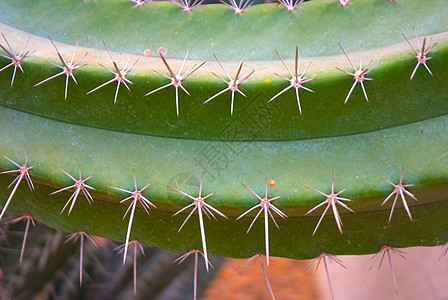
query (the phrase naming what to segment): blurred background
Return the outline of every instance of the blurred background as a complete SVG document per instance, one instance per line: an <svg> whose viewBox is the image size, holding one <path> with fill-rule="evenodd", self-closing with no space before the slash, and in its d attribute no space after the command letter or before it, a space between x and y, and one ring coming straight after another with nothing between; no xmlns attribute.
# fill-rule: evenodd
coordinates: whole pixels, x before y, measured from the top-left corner
<svg viewBox="0 0 448 300"><path fill-rule="evenodd" d="M97 247L85 237L83 248L83 281L81 287L79 280L80 241L66 241L67 234L38 223L34 227L30 220L26 246L21 265L19 260L28 219L10 215L7 222L0 223L0 299L96 299L193 299L195 262L193 253L180 264L172 263L183 254L144 246L144 255L130 247L126 264L122 266L122 255L113 250L121 243L93 236ZM414 247L401 250L404 257L390 251L398 292L396 294L387 251L378 270L382 256L367 255L359 256L338 256L344 267L326 257L327 268L335 299L448 299L448 255L442 257L443 247ZM249 299L272 299L260 261L257 256L242 268L247 259L231 259L211 255L210 260L214 267L209 274L205 272L203 256L198 255L198 299L215 300ZM303 261L273 257L267 269L265 256L261 256L267 276L276 299L332 299L325 264L321 261L317 270L317 260L307 272L305 268L311 260ZM136 257L137 290L134 294L134 252Z"/></svg>

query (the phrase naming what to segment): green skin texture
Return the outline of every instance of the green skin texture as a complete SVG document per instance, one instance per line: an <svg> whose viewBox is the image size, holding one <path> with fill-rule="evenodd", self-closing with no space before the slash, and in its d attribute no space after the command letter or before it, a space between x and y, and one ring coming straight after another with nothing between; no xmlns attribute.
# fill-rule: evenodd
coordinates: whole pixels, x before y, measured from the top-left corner
<svg viewBox="0 0 448 300"><path fill-rule="evenodd" d="M109 2L47 1L39 5L40 14L23 1L5 1L0 9L2 30L8 38L33 35L28 49L39 50L23 62L25 74L18 73L13 88L9 88L11 70L0 72L0 120L0 152L22 165L27 151L37 191L31 192L22 182L8 209L12 213L29 213L42 222L70 232L79 230L117 240L124 240L128 217L122 221L128 203L118 204L127 195L107 187L112 186L132 190L134 168L139 188L154 182L143 194L157 206L148 217L140 207L136 212L130 238L175 251L186 251L193 248L202 249L197 214L193 215L181 232L176 233L187 214L171 215L190 203L189 199L168 189L168 184L197 196L200 175L204 171L204 195L215 192L207 201L231 218L205 221L207 245L210 252L231 257L247 257L255 253L264 253L264 223L261 217L249 233L245 233L255 213L235 222L236 217L259 201L239 183L244 183L260 195L264 194L266 177L278 182L269 188L268 197L282 196L274 204L290 217L285 221L278 218L279 232L270 220L270 255L302 259L312 258L323 252L338 254L363 254L376 252L385 244L396 247L439 244L447 241L448 164L447 69L448 54L446 6L442 0L420 7L418 1L358 0L344 8L331 1L314 1L303 4L292 13L269 4L252 7L239 16L221 5L202 6L187 14L168 3L152 3L139 9L131 9L132 3L118 0ZM153 44L168 48L169 62L178 66L187 48L191 46L190 57L207 61L206 65L184 82L192 97L180 92L180 116L176 117L173 87L143 98L144 94L168 82L151 69L167 73L158 57L143 57L128 77L134 83L131 94L122 87L117 102L113 104L115 84L86 96L88 91L110 79L112 75L95 65L98 60L111 67L101 42L103 38L112 51L128 52L119 57L121 67L132 49L139 53ZM46 61L57 62L54 49L44 38L48 33L55 41L72 44L81 35L81 46L99 49L88 49L87 66L74 72L80 86L70 83L67 102L63 98L65 75L34 88L36 83L60 71ZM300 91L303 117L298 112L294 89L268 104L268 100L289 84L273 74L272 70L288 76L273 49L277 49L292 69L295 45L300 46L305 62L314 61L307 75L317 79L305 85L316 92ZM204 105L204 101L225 87L206 67L223 76L211 53L215 53L233 73L242 54L246 59L242 74L255 67L256 73L240 86L248 99L236 95L234 116L230 116L230 94L225 94ZM351 187L340 196L355 200L348 205L358 213L353 214L340 207L345 233L339 234L330 209L313 238L313 231L324 208L304 217L307 211L325 199L305 186L330 193L332 167L335 171L335 191ZM352 71L337 45L339 41L358 66L361 41L367 50L365 63L374 58L366 87L370 103L366 102L358 85L346 105L342 104L354 80L333 66ZM76 176L80 164L83 177L92 176L87 183L96 188L92 207L80 196L70 216L59 213L72 192L48 195L55 190L74 183L52 164ZM416 63L400 32L412 38L412 26L416 27L420 36L431 35L440 43L431 51L429 63L434 78L421 65L412 82L409 77ZM390 226L387 222L393 197L384 207L379 205L394 188L379 177L398 183L404 165L404 183L414 183L410 190L420 201L408 200L414 221L410 221L399 199ZM210 146L224 150L228 160L220 173L212 168L203 168L196 162ZM4 203L11 191L7 187L14 177L3 175L0 179L0 203ZM74 46L57 44L67 60ZM240 128L244 126L244 134L233 136L227 128ZM16 167L3 158L0 167L6 171ZM14 40L14 49L17 53L25 41ZM107 27L106 19L119 21ZM141 24L150 29L142 35ZM70 23L82 17L83 22ZM1 67L9 61L1 59ZM34 14L37 18L22 18Z"/></svg>
<svg viewBox="0 0 448 300"><path fill-rule="evenodd" d="M398 1L394 3L381 0L356 1L347 7L340 7L333 1L313 1L302 5L293 12L270 5L260 5L250 8L240 16L222 5L202 6L187 14L170 3L152 3L137 9L132 9L130 0L101 2L47 1L39 4L39 13L34 16L33 7L20 1L6 1L0 10L3 23L43 37L40 41L35 36L30 40L40 43L28 48L36 51L36 58L30 58L24 66L26 74L16 82L13 93L6 89L0 91L1 104L9 107L58 120L98 128L160 136L194 139L221 140L295 140L360 133L416 122L447 114L446 96L448 87L444 82L448 72L442 63L448 59L448 37L443 37L431 53L432 58L428 63L436 76L432 78L422 67L415 79L408 79L417 61L408 53L411 49L400 33L413 37L412 26L416 27L420 36L448 32L448 9L444 0L432 1L431 6L423 6L417 1ZM170 87L146 97L142 95L168 83L167 79L151 70L168 73L158 57L148 58L139 55L140 61L128 77L134 83L131 94L122 86L117 102L113 106L114 84L88 95L88 91L111 79L111 74L96 64L99 60L108 67L112 67L107 54L89 49L86 61L89 65L74 72L80 85L75 88L73 82L69 83L68 101L63 101L64 77L34 88L36 83L57 73L59 69L49 64L47 60L58 63L55 51L46 38L47 34L57 41L74 44L80 36L82 46L104 50L103 39L111 50L140 53L155 46L168 48L168 57L183 58L188 47L191 47L190 58L207 61L204 67L184 81L191 97L180 91L179 107L180 116L176 116L174 88ZM223 64L233 77L236 71L236 64L244 53L246 62L242 71L242 76L255 67L255 73L240 86L248 99L236 94L234 115L246 125L245 135L234 137L222 136L222 130L234 119L230 115L230 96L229 91L203 106L203 102L227 86L210 72L226 77L214 60L212 52L221 60L234 61ZM302 117L299 113L293 89L265 106L264 111L256 113L250 104L255 98L264 103L287 86L287 82L273 73L289 76L275 53L276 48L292 69L296 44L304 57L303 71L306 63L314 63L306 75L317 79L304 85L316 92L301 91ZM361 88L357 87L345 106L344 100L353 82L352 78L334 67L350 71L351 67L338 46L339 41L347 52L358 52L362 42L364 49L375 49L389 45L399 45L396 51L381 50L363 55L365 63L374 58L369 76L374 80L365 83L371 103L366 103ZM122 68L129 54L113 54ZM75 50L61 45L60 49L68 48L63 54L67 60ZM359 65L359 53L350 53L354 63ZM253 122L254 114L261 115L266 122ZM21 49L25 41L17 41L15 49ZM19 35L28 37L29 33L13 34L10 40ZM3 72L4 80L11 76L9 72ZM267 34L266 24L272 24ZM27 100L31 92L34 101ZM23 17L32 15L33 19Z"/></svg>

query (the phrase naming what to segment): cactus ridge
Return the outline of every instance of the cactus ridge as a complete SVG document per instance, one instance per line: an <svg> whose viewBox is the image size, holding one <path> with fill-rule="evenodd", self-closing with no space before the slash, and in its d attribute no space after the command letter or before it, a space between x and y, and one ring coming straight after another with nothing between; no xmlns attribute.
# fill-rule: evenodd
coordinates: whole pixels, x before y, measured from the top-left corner
<svg viewBox="0 0 448 300"><path fill-rule="evenodd" d="M288 222L292 222L293 224L291 224L290 228L286 229L287 233L291 230L291 235L295 232L297 233L298 228L297 225L292 225L297 221L298 221L298 216L305 214L305 212L309 211L309 205L315 205L315 199L317 200L314 196L310 195L308 201L303 201L303 203L304 207L300 210L302 212L298 212L296 211L291 209L295 206L297 207L298 203L294 200L296 197L288 195L283 194L281 199L276 201L282 201L278 203L280 205L279 209L283 209L288 216L290 216L290 218L282 223L279 227L284 227ZM101 179L97 177L104 177L100 174L96 175L98 176L93 175L91 178L92 182L92 184L101 194L94 195L92 196L95 198L95 202L93 207L91 208L86 207L85 205L86 203L89 207L88 201L79 203L77 203L77 207L71 212L70 217L79 209L82 214L87 213L91 214L94 210L101 210L103 209L99 207L108 203L113 204L119 202L113 199L108 200L105 202L106 199L102 195L100 195L104 193L110 193L106 187L107 186L114 185L109 183L105 182L103 187L100 186L102 185L98 185L98 181L93 181L94 180ZM214 196L209 199L213 200L213 201L211 205L218 205L222 207L226 210L223 211L227 216L230 211L230 215L235 217L239 215L238 212L233 212L233 210L229 210L229 208L225 209L230 203L234 203L234 205L238 203L234 201L230 202L226 195L230 194L229 193L223 191L228 191L230 185L231 186L236 183L234 179L230 178L229 185L229 186L226 185L222 186L222 191L218 191ZM157 193L151 193L151 195L149 195L145 196L150 198L148 199L152 199L156 200L155 205L159 207L160 205L160 212L162 215L165 214L171 215L175 211L179 204L178 200L177 196L175 202L173 202L168 206L166 205L170 202L164 204L158 200L164 194L163 189L161 186L165 180L161 179L163 181L161 182L156 182L159 181L154 179L154 184L156 184L156 190L152 189L151 191L155 192L162 192L159 197L154 195ZM375 197L368 201L363 201L359 202L359 200L353 201L353 210L357 211L359 213L353 217L356 218L363 219L359 217L361 213L369 207L374 207L374 209L378 211L376 212L385 215L387 210L379 210L380 205L384 200L384 198L377 199L382 196L382 191L378 194L378 198ZM425 203L427 204L423 206L421 203L416 202L415 204L418 204L418 206L413 206L413 209L422 209L428 205L432 205L431 202L435 205L440 205L444 202L440 202L441 198L439 197L443 195L443 193L436 197L437 193L435 188L433 192L436 194L432 196L432 200L426 192L418 192L419 188L417 187L418 188L412 190L413 194L417 195L418 198L423 198ZM61 203L61 206L57 207L57 212L54 212L57 216L60 212L61 207L67 204L67 196L61 194L60 192L61 196L59 199L56 199L51 202L57 203ZM33 171L36 172L37 177L32 180L35 182L39 182L40 183L39 177L43 175L42 171L46 169L45 166L40 163L39 164L39 168L33 168ZM312 236L312 231L314 226L314 231L317 227L315 226L318 218L317 216L316 216L311 219L306 219L311 223L315 223L311 226L309 226L309 235ZM356 193L349 195L352 199L351 195L355 195L364 189L361 187L355 185L351 185L351 190L358 190ZM441 179L436 179L435 183L436 182L444 182L443 177L443 173L447 171L445 170L440 170L441 172L442 177L439 178ZM280 176L276 176L277 180L280 182L287 180L287 178L283 176L279 175ZM238 205L242 205L241 208L245 207L249 203L245 201L247 200L242 199L239 201L244 200ZM294 181L294 179L292 183L296 190L300 185L299 181ZM377 183L375 184L379 187L381 181L380 176L378 176L377 180L372 180ZM148 218L150 219L155 216L154 215L154 214L158 214L159 209L154 209L152 215ZM130 234L130 236L134 236L134 234L135 234L137 238L141 233L142 232L136 233L135 232L135 226L133 230L133 233ZM138 211L144 209L144 207L138 207L134 210L136 210L136 216L138 216ZM352 227L354 226L349 224L354 220L350 220L348 226L346 222L343 223L349 228L354 228ZM54 193L54 188L50 188L49 192L47 193L43 192L43 194L47 194ZM402 212L404 213L399 215L401 221L403 217L407 215L405 211ZM430 167L427 172L434 173L434 167ZM391 193L390 189L385 189L385 192L390 193L392 196L395 191ZM307 193L304 193L305 188L299 188L300 192L304 194L304 195ZM447 121L443 118L439 120L441 121L441 125L442 124ZM112 174L116 172L111 170L112 169L108 169L103 171L109 172L112 171ZM82 229L86 225L80 224L78 225L74 225L76 229L76 226L81 226ZM414 125L414 127L421 128L422 124L417 124L419 125ZM48 196L44 196L45 201L49 202L48 201ZM179 227L179 225L174 225L174 228L170 229L175 231L175 227ZM146 173L141 173L140 175L151 173L146 171L144 172ZM117 239L122 239L122 237L118 237L122 234L118 234ZM438 236L439 240L443 240L442 236ZM329 224L325 226L333 227L335 225L331 225ZM117 233L122 231L121 226L120 227ZM213 234L216 234L215 229L212 229ZM344 214L344 218L348 218L349 216ZM284 233L283 229L280 235L280 236L284 234ZM306 185L307 185L306 180L302 179ZM369 167L374 169L377 167L373 166ZM49 170L50 174L55 172L50 170ZM321 226L321 227L326 224L323 223L319 225ZM43 189L43 185L42 188L39 184L39 189ZM407 178L406 182L410 182L407 180L412 180L408 178ZM21 192L23 198L23 194L24 190L21 191ZM118 217L121 218L124 214L125 213L121 213L122 216ZM80 219L80 220L82 224L84 220ZM278 234L274 236L278 239ZM117 207L118 208L118 212L122 210ZM209 191L208 193L213 192L213 190ZM301 232L305 232L306 231L298 230ZM433 239L428 236L429 240ZM144 238L142 239L139 238L139 240L145 240ZM30 153L35 153L33 148L33 151ZM341 171L345 169L341 167ZM442 191L444 185L442 183ZM368 205L369 201L372 205ZM24 212L28 212L26 208ZM386 218L384 218L384 222L386 222ZM137 230L139 231L144 228L138 229ZM404 145L403 145L404 148L408 146ZM119 165L118 169L122 168ZM316 186L313 183L313 185L309 184L312 186ZM66 148L68 149L71 147L69 146ZM64 149L59 149L64 151L66 150ZM32 197L34 193L30 194ZM97 204L98 202L98 208L96 208ZM369 252L374 250L368 250L368 252ZM62 165L59 163L58 161L58 165ZM55 171L59 172L59 169ZM407 186L409 185L407 184L403 184ZM363 206L360 206L362 202ZM21 213L21 210L17 211ZM78 216L75 218L79 218L79 214ZM140 217L137 219L139 219L144 217ZM70 220L66 220L69 222L70 224ZM225 221L223 221L218 222L221 223ZM276 245L279 242L275 242ZM274 250L274 253L276 253L276 250ZM441 126L439 125L440 126L436 126L436 128ZM55 169L57 168L53 167L51 167ZM158 189L162 189L158 191L157 191ZM422 221L420 216L420 221ZM326 230L324 231L328 230L330 229L324 229ZM62 200L63 202L59 202ZM322 216L319 218L322 218L323 214ZM144 230L146 231L146 227ZM407 132L409 129L408 127ZM96 173L96 170L95 172L92 173ZM16 197L17 195L13 196ZM359 198L359 195L358 197L355 198ZM399 226L398 224L395 225ZM19 200L22 201L22 199ZM14 201L11 202L14 203ZM171 211L171 213L168 212ZM377 220L376 223L378 223ZM305 235L307 235L306 232ZM251 237L254 238L254 236ZM213 250L216 251L216 249ZM429 124L431 123L430 121ZM287 173L289 172L288 170ZM56 186L58 185L57 183ZM416 192L413 191L415 190ZM53 195L56 196L58 195ZM56 202L53 201L58 201ZM41 202L36 202L39 203ZM20 203L19 206L20 208ZM404 209L399 209L402 210ZM115 223L117 222L112 222ZM334 230L329 230L332 231ZM271 239L272 241L272 236Z"/></svg>

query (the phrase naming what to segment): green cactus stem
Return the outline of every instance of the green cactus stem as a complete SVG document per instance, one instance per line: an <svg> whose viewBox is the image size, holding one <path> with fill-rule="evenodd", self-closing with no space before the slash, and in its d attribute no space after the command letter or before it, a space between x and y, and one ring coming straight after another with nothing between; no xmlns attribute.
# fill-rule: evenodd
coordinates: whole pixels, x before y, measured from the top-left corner
<svg viewBox="0 0 448 300"><path fill-rule="evenodd" d="M73 1L46 1L37 8L25 1L4 0L0 9L0 29L17 54L30 36L26 51L33 51L22 62L24 73L18 71L11 89L11 68L0 71L0 153L22 165L27 154L35 189L32 193L23 181L13 197L7 211L30 214L38 220L53 227L71 232L79 230L120 241L125 239L128 222L122 218L129 206L120 203L124 194L109 187L134 190L133 169L139 189L153 181L142 194L157 206L148 215L137 205L130 238L170 250L185 252L202 247L197 214L178 232L189 211L171 216L192 201L167 187L171 186L196 197L202 172L204 195L215 193L205 201L230 218L204 221L209 252L230 257L249 257L265 250L263 218L256 221L250 232L245 234L257 211L236 221L236 217L260 202L241 183L263 196L267 180L275 180L268 187L268 198L282 196L273 203L289 217L284 220L277 218L280 232L271 224L269 231L271 255L302 259L312 258L323 252L335 254L362 254L378 252L382 245L397 247L440 244L448 241L446 212L448 204L448 118L447 114L448 10L443 0L432 1L430 6L417 1L357 0L344 7L331 0L303 2L292 12L272 4L252 6L239 15L223 5L202 5L187 13L172 4L155 2L134 8L132 2L123 0ZM356 214L338 207L344 226L341 235L329 211L313 236L325 206L309 214L304 214L326 199L306 186L327 194L331 192L333 168L335 192L348 188L341 196L354 201L346 203ZM73 184L72 180L53 165L77 178L79 166L95 191L89 191L94 200L91 206L81 193L69 215L59 213L73 193L73 189L49 196L55 191ZM158 52L159 46L167 50L163 57L176 75L180 70L186 51L190 49L182 74L194 65L204 64L182 82L190 97L179 86L178 115L176 111L174 87L169 86L145 97L143 96L171 82L159 73L171 76ZM228 80L220 64L233 78L244 55L240 78L254 68L254 73L238 86L247 98L235 92L234 112L230 113L231 96L229 91L204 104L210 98L227 87L215 74ZM301 114L294 87L270 101L290 83L275 74L291 78L279 56L292 71L295 66L296 45L301 56L300 70L309 81L300 88ZM406 196L413 222L409 218L399 195L392 219L388 222L394 195L385 205L380 205L395 189L381 177L398 184L403 169L403 182L418 201ZM433 75L421 64L410 81L417 60L408 53L413 51L402 32L416 48L413 28L431 49L427 65ZM86 55L73 72L78 84L64 74L34 87L40 82L60 72L61 61L47 35L53 40L62 58L69 62L80 39L74 62ZM358 68L361 56L370 73L364 75L374 80L358 82L345 103L355 78L339 70L354 72L349 60ZM117 81L88 93L116 76L99 65L121 72L128 60L126 79L131 91L121 86L115 101ZM0 179L0 202L3 206L11 191L7 187L15 177L2 175ZM8 159L0 159L1 170L17 169ZM0 67L12 62L3 56ZM64 93L67 78L69 83L66 101ZM368 101L362 90L361 82L365 85Z"/></svg>

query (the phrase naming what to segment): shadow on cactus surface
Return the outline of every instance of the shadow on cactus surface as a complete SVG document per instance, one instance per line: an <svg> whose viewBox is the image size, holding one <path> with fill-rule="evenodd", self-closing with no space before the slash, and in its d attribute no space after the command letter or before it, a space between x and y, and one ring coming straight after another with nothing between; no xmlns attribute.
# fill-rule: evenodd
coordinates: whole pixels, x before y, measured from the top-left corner
<svg viewBox="0 0 448 300"><path fill-rule="evenodd" d="M255 253L309 260L322 253L359 255L378 252L383 245L400 247L440 245L448 241L448 134L448 68L448 8L444 0L420 1L352 0L345 7L332 0L316 0L300 3L291 12L284 6L271 3L250 6L238 14L224 4L200 5L188 12L168 2L148 2L140 6L128 0L64 1L46 1L35 5L26 1L3 0L0 9L1 54L0 71L0 168L5 171L17 170L26 161L32 169L6 173L0 176L0 203L11 213L32 215L35 219L52 227L69 232L81 231L118 241L133 240L172 251L185 252L193 249L235 258L251 257ZM190 209L172 216L188 204L197 210L189 217ZM26 186L28 172L34 185L34 192ZM259 204L251 212L238 219L244 212ZM119 202L129 196L131 201Z"/></svg>

